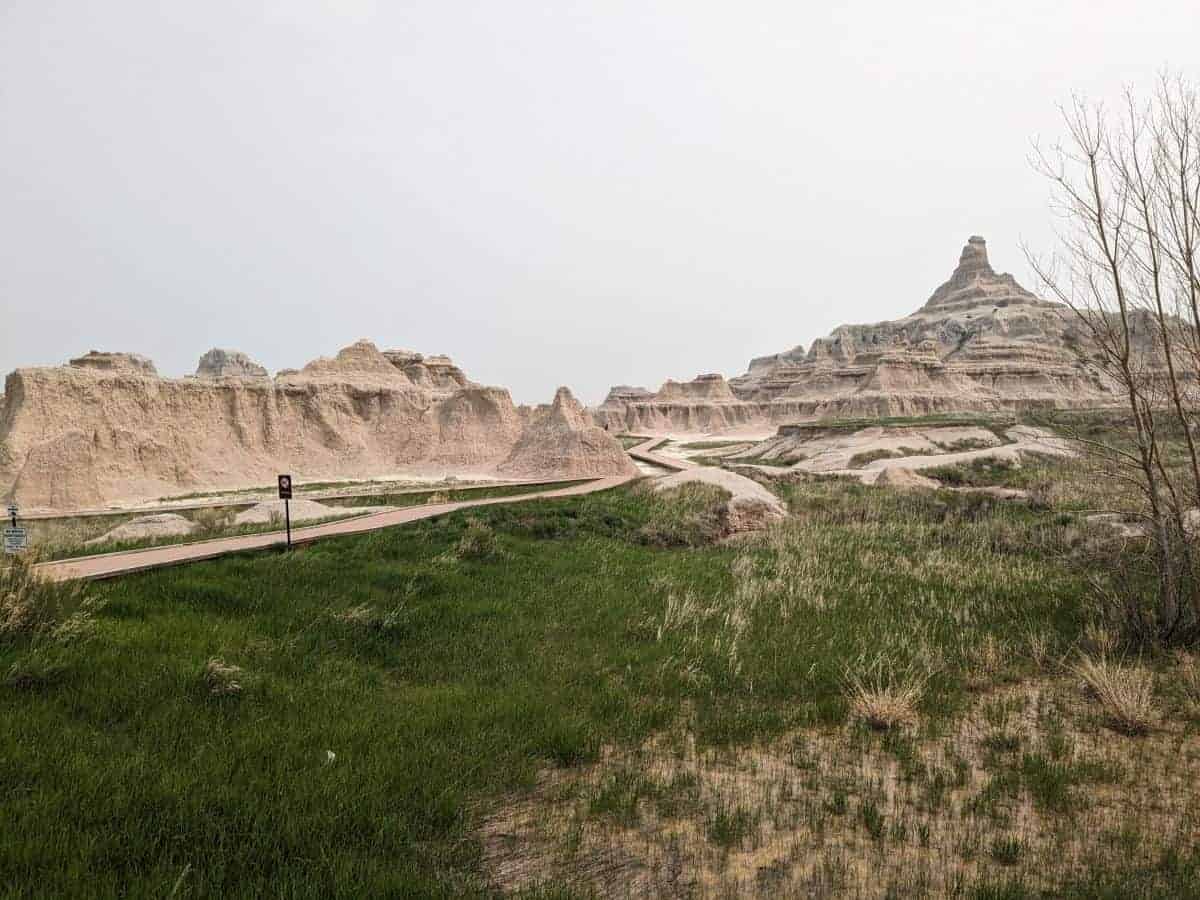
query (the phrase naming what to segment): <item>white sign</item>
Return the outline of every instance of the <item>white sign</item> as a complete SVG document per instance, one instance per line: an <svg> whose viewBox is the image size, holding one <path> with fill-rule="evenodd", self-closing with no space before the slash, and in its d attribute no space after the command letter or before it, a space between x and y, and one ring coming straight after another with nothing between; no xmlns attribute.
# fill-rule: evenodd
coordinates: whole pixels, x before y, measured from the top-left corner
<svg viewBox="0 0 1200 900"><path fill-rule="evenodd" d="M28 548L28 533L26 529L9 527L3 530L4 553L11 554L27 550Z"/></svg>

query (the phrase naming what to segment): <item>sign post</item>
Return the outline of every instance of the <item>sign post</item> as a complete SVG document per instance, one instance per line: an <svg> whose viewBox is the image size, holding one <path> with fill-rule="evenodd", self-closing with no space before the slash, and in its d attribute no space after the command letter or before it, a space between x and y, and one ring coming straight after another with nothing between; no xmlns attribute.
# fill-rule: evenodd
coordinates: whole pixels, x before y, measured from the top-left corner
<svg viewBox="0 0 1200 900"><path fill-rule="evenodd" d="M8 504L7 511L12 526L3 529L3 542L5 554L14 554L28 550L28 533L26 529L18 527L17 520L19 509L15 504Z"/></svg>
<svg viewBox="0 0 1200 900"><path fill-rule="evenodd" d="M287 546L290 551L292 544L291 538L290 515L290 500L292 497L292 476L283 474L278 476L278 488L279 498L283 500L285 505L285 517L287 540Z"/></svg>

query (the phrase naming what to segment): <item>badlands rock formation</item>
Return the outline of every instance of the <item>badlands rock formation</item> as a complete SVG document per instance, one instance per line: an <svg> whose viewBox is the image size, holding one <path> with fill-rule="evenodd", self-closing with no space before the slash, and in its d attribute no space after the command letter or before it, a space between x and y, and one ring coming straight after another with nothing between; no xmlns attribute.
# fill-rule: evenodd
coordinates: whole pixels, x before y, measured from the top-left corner
<svg viewBox="0 0 1200 900"><path fill-rule="evenodd" d="M265 377L269 375L266 369L253 361L245 353L214 348L205 353L200 359L195 376L205 378L236 377Z"/></svg>
<svg viewBox="0 0 1200 900"><path fill-rule="evenodd" d="M951 277L914 313L898 320L868 325L843 325L805 351L800 347L752 360L748 371L726 384L719 375L705 375L685 384L670 382L650 397L634 396L629 388L614 389L594 415L607 430L715 432L757 423L767 425L815 418L928 414L946 412L1098 407L1121 402L1119 396L1095 365L1073 313L1062 305L1042 301L1019 285L1011 275L995 273L989 262L984 238L971 236ZM1153 352L1153 333L1147 319L1141 350Z"/></svg>
<svg viewBox="0 0 1200 900"><path fill-rule="evenodd" d="M359 341L336 355L269 378L257 374L257 366L240 354L219 351L206 354L194 378L161 379L150 362L133 354L91 352L63 367L18 369L8 376L0 406L0 494L28 508L73 509L149 499L184 492L237 488L272 483L276 474L289 471L299 479L349 479L406 473L427 475L513 473L549 478L628 473L628 462L616 441L570 410L566 394L543 412L515 407L507 390L474 384L447 358L400 351L380 352L371 342Z"/></svg>
<svg viewBox="0 0 1200 900"><path fill-rule="evenodd" d="M131 353L114 353L91 350L87 354L68 361L71 367L82 369L90 369L103 372L126 373L156 376L157 372L153 363L145 357Z"/></svg>
<svg viewBox="0 0 1200 900"><path fill-rule="evenodd" d="M638 470L619 444L606 432L595 424L567 387L560 387L551 406L533 409L523 433L507 459L498 467L501 473L511 477L534 478L549 472L569 478L619 474L637 475Z"/></svg>

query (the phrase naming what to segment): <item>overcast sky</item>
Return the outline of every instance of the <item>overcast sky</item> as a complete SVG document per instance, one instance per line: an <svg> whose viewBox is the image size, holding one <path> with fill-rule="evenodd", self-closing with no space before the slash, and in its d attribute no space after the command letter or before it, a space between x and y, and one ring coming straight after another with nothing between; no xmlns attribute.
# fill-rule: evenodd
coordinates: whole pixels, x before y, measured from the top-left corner
<svg viewBox="0 0 1200 900"><path fill-rule="evenodd" d="M451 354L475 380L507 386L519 402L546 401L560 382L595 403L612 383L657 384L705 372L742 373L750 357L809 343L838 324L896 318L915 309L950 272L968 235L986 235L993 264L1031 285L1018 241L1049 246L1048 190L1026 163L1031 139L1059 133L1055 104L1076 92L1114 98L1126 81L1149 87L1165 65L1197 77L1200 19L1194 2L831 3L757 2L354 0L106 0L0 0L0 369L59 363L90 348L140 351L168 375L186 375L211 345L244 350L272 370L297 365L365 336L382 346Z"/></svg>

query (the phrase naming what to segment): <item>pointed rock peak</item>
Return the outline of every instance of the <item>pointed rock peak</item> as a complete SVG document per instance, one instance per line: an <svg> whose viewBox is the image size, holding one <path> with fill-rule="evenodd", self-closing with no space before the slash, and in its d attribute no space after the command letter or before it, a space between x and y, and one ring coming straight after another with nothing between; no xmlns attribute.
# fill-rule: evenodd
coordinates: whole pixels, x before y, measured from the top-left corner
<svg viewBox="0 0 1200 900"><path fill-rule="evenodd" d="M954 310L980 306L1036 302L1036 298L1017 283L1011 275L995 273L989 262L985 238L978 235L970 237L960 256L959 262L949 280L939 286L924 306L923 310Z"/></svg>
<svg viewBox="0 0 1200 900"><path fill-rule="evenodd" d="M978 274L994 274L988 260L986 241L982 236L975 235L970 237L961 254L958 266L952 276L952 280L959 278L967 279Z"/></svg>
<svg viewBox="0 0 1200 900"><path fill-rule="evenodd" d="M582 406L567 386L560 386L557 390L554 399L553 404L555 408L561 409L565 407L574 410L582 410Z"/></svg>
<svg viewBox="0 0 1200 900"><path fill-rule="evenodd" d="M562 386L557 389L554 399L551 404L538 407L535 413L535 420L547 427L567 427L573 429L583 428L589 423L587 413L568 387Z"/></svg>
<svg viewBox="0 0 1200 900"><path fill-rule="evenodd" d="M329 379L350 376L370 376L373 380L398 381L405 384L411 384L408 378L369 340L361 339L339 351L334 359L323 357L308 363L299 374L305 377Z"/></svg>
<svg viewBox="0 0 1200 900"><path fill-rule="evenodd" d="M560 386L557 390L552 405L552 410L559 418L570 422L577 427L582 426L587 416L584 408L567 386Z"/></svg>
<svg viewBox="0 0 1200 900"><path fill-rule="evenodd" d="M375 344L370 340L365 338L361 338L338 352L337 358L342 359L370 359L374 361L382 355Z"/></svg>

